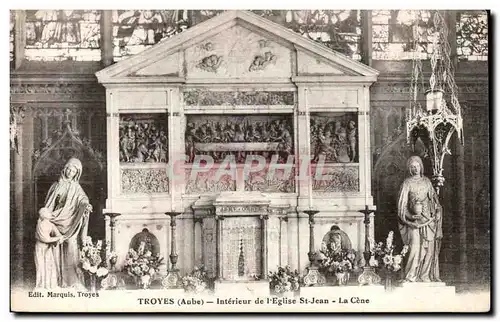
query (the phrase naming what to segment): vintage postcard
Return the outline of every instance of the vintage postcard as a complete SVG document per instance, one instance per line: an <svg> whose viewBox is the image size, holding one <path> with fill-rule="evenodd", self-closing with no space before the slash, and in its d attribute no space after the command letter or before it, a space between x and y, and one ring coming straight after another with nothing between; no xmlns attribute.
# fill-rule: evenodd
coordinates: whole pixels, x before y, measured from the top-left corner
<svg viewBox="0 0 500 322"><path fill-rule="evenodd" d="M177 10L161 9L65 10L10 10L10 160L11 312L490 312L491 266L490 187L489 10Z"/></svg>

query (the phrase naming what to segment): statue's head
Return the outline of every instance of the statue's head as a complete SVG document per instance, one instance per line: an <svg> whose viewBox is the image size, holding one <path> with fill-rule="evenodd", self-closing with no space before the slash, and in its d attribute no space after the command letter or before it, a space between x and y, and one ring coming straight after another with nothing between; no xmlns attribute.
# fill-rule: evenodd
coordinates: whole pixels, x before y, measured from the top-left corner
<svg viewBox="0 0 500 322"><path fill-rule="evenodd" d="M417 175L423 175L424 172L423 163L420 157L416 156L413 156L408 159L407 166L409 172L412 176Z"/></svg>
<svg viewBox="0 0 500 322"><path fill-rule="evenodd" d="M71 158L66 164L63 169L62 172L62 177L68 180L79 181L80 178L82 173L82 165L79 159L73 158Z"/></svg>

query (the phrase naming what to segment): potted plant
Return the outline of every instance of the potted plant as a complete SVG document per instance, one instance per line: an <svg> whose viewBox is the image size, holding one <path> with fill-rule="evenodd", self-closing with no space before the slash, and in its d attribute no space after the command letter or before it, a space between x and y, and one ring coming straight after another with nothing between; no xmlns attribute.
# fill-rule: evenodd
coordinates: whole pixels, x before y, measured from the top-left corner
<svg viewBox="0 0 500 322"><path fill-rule="evenodd" d="M323 246L321 252L324 256L322 257L323 259L320 264L320 271L327 277L331 276L335 276L337 284L340 286L342 285L346 285L350 278L350 276L355 267L355 263L356 255L354 250L348 250L336 249L329 246Z"/></svg>
<svg viewBox="0 0 500 322"><path fill-rule="evenodd" d="M195 266L192 272L184 276L181 280L181 284L185 292L190 293L202 293L207 291L211 291L213 288L213 283L212 279L208 277L208 275L203 266L197 267Z"/></svg>
<svg viewBox="0 0 500 322"><path fill-rule="evenodd" d="M82 248L80 250L80 264L81 268L88 279L90 286L90 292L96 292L97 288L97 284L108 275L109 271L106 267L106 262L102 260L104 252L102 245L102 241L98 240L94 245L90 236L86 236L83 240L82 244Z"/></svg>
<svg viewBox="0 0 500 322"><path fill-rule="evenodd" d="M289 266L284 267L278 267L277 272L269 272L269 281L270 291L272 295L279 296L288 296L293 297L300 289L300 275L297 269L292 271Z"/></svg>
<svg viewBox="0 0 500 322"><path fill-rule="evenodd" d="M372 250L372 256L370 260L369 265L377 269L381 272L385 279L385 286L386 290L391 290L393 282L394 274L401 269L403 260L406 255L408 251L408 246L404 245L400 253L396 255L394 251L395 247L393 243L393 238L394 234L393 231L390 231L387 238L385 243L381 242L377 243Z"/></svg>
<svg viewBox="0 0 500 322"><path fill-rule="evenodd" d="M158 254L152 254L151 251L145 249L145 243L141 242L139 246L137 251L133 249L130 249L127 255L125 263L124 268L127 271L128 275L133 277L137 286L144 289L148 289L156 274L159 270L159 268L163 261L163 258Z"/></svg>

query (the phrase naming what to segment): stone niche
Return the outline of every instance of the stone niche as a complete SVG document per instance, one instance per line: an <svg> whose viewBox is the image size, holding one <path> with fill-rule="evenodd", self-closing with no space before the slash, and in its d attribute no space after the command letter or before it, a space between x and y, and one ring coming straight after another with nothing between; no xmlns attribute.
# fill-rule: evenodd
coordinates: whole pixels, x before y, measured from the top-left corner
<svg viewBox="0 0 500 322"><path fill-rule="evenodd" d="M132 237L145 227L159 239L161 255L168 259L170 248L170 218L164 213L173 210L183 213L177 218L176 246L179 257L177 265L183 274L191 271L195 265L204 264L211 275L225 282L256 279L265 280L267 272L285 264L301 270L306 267L309 248L309 221L303 211L313 207L321 212L315 217L315 249L319 248L324 236L335 223L350 236L353 248L362 251L364 235L363 216L359 211L367 205L372 208L370 143L369 139L370 85L377 80L378 71L332 51L283 27L249 12L236 10L223 13L130 58L119 62L97 73L98 80L106 87L108 196L105 212L122 213L116 219L115 242L119 260L123 260ZM263 157L267 165L243 176L246 156ZM329 174L329 179L309 178L307 169L299 159L309 155L313 158L312 173ZM210 156L215 164L207 168L206 163L195 162L197 154ZM234 157L234 167L222 176L218 170L225 169L227 156ZM105 232L108 240L112 232L109 221ZM277 168L270 167L273 156L277 158ZM319 162L319 156L325 156L325 162Z"/></svg>

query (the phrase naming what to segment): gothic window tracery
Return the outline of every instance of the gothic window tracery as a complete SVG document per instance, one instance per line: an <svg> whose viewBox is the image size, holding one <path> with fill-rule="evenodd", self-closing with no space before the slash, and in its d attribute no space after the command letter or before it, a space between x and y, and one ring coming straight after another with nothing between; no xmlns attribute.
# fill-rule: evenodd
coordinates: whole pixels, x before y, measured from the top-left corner
<svg viewBox="0 0 500 322"><path fill-rule="evenodd" d="M372 48L373 52L372 56L374 60L409 60L414 59L416 54L421 60L429 59L432 52L432 34L434 31L433 17L435 12L427 10L414 11L412 10L372 10Z"/></svg>
<svg viewBox="0 0 500 322"><path fill-rule="evenodd" d="M26 10L26 35L25 56L27 60L56 61L70 60L85 61L98 61L101 59L100 46L100 22L101 12L98 10Z"/></svg>
<svg viewBox="0 0 500 322"><path fill-rule="evenodd" d="M457 52L459 59L468 60L488 60L488 19L486 11L476 11L474 12L458 12L457 17Z"/></svg>
<svg viewBox="0 0 500 322"><path fill-rule="evenodd" d="M188 21L187 10L112 10L114 54L113 55L116 62L128 56L136 54L146 49L159 42L163 39L168 38L185 30L188 26Z"/></svg>

